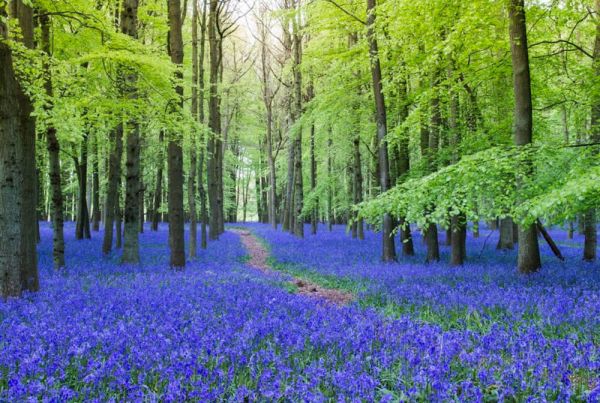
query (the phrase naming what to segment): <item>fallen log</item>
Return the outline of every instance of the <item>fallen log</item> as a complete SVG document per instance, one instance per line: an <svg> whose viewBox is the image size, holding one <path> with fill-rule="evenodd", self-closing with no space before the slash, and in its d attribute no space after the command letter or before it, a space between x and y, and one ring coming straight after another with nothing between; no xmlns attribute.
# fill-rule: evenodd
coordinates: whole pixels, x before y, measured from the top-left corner
<svg viewBox="0 0 600 403"><path fill-rule="evenodd" d="M558 247L545 228L542 224L538 218L536 221L536 225L538 230L542 235L554 254L559 260L564 261L565 261L565 259Z"/></svg>

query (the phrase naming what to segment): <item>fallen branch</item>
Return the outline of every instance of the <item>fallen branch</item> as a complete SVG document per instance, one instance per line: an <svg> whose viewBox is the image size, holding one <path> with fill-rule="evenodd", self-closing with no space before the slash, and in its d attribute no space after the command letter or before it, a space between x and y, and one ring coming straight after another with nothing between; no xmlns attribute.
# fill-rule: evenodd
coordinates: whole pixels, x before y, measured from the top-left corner
<svg viewBox="0 0 600 403"><path fill-rule="evenodd" d="M539 219L537 220L536 221L536 225L538 230L542 235L554 254L559 260L564 261L565 261L565 259L558 247L549 234L542 224Z"/></svg>

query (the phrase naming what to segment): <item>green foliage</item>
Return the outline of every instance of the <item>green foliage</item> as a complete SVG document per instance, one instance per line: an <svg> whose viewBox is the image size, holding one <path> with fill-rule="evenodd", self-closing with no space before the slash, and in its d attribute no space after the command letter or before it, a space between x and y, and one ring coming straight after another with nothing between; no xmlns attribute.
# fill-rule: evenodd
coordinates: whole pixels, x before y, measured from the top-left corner
<svg viewBox="0 0 600 403"><path fill-rule="evenodd" d="M390 213L397 217L405 217L408 222L414 222L421 226L431 223L448 225L449 217L464 213L469 221L492 220L498 217L510 216L523 223L530 223L542 217L553 223L561 223L596 204L600 195L600 186L597 180L599 159L595 156L577 159L573 151L561 147L495 147L464 157L457 163L446 167L424 177L409 179L375 199L359 206L360 216L377 225L383 213Z"/></svg>

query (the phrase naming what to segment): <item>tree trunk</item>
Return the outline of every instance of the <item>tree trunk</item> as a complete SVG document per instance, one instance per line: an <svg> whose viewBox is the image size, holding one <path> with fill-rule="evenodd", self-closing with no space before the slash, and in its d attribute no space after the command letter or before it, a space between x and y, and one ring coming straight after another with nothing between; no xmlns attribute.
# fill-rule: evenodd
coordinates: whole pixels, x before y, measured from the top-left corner
<svg viewBox="0 0 600 403"><path fill-rule="evenodd" d="M283 231L293 231L293 223L291 219L293 207L293 188L294 170L295 150L294 143L291 139L289 140L288 155L287 173L286 192L283 222Z"/></svg>
<svg viewBox="0 0 600 403"><path fill-rule="evenodd" d="M159 223L162 215L160 211L162 202L163 185L164 148L163 144L164 138L164 133L162 130L159 134L159 142L158 165L156 177L154 197L153 208L153 216L151 228L152 231L157 231L158 229Z"/></svg>
<svg viewBox="0 0 600 403"><path fill-rule="evenodd" d="M585 213L584 228L584 242L583 259L586 261L596 261L597 242L596 221L596 213L594 209L590 209ZM600 97L596 92L592 98L591 121L592 134L591 143L600 143ZM593 58L594 78L600 78L600 22L597 22ZM600 0L595 0L595 10L597 16L600 11ZM595 153L598 153L597 148Z"/></svg>
<svg viewBox="0 0 600 403"><path fill-rule="evenodd" d="M385 102L382 85L382 76L379 55L378 44L375 32L375 25L376 17L375 12L376 0L367 0L367 11L368 15L367 22L367 36L369 44L369 50L371 65L372 81L376 111L378 151L379 179L382 193L390 189L389 167L387 140L387 122ZM382 241L383 245L382 256L383 261L388 262L396 260L396 254L393 233L393 221L390 214L386 213L383 216L383 228Z"/></svg>
<svg viewBox="0 0 600 403"><path fill-rule="evenodd" d="M440 106L440 101L438 91L439 77L437 71L432 81L432 89L434 94L431 101L431 123L428 132L427 143L424 155L426 157L428 172L432 172L436 170L436 156L439 146L440 133L441 133L442 120ZM438 229L436 223L429 223L425 228L424 236L427 249L426 263L435 262L440 261L440 256L438 234Z"/></svg>
<svg viewBox="0 0 600 403"><path fill-rule="evenodd" d="M513 221L509 216L504 218L500 219L499 232L500 233L496 249L501 250L510 250L514 249L513 228Z"/></svg>
<svg viewBox="0 0 600 403"><path fill-rule="evenodd" d="M354 158L354 163L353 172L354 176L353 181L353 188L354 204L360 204L363 200L363 192L362 183L363 179L362 172L362 166L360 150L360 139L358 135L353 138ZM362 218L356 218L356 234L359 240L364 240L364 226Z"/></svg>
<svg viewBox="0 0 600 403"><path fill-rule="evenodd" d="M111 132L111 143L112 148L109 157L109 165L108 182L105 205L105 229L103 241L103 254L109 254L112 248L113 236L113 230L118 210L118 195L119 197L118 189L121 166L121 162L123 142L123 128L120 123L116 129Z"/></svg>
<svg viewBox="0 0 600 403"><path fill-rule="evenodd" d="M589 209L584 215L584 239L583 260L588 261L595 261L596 259L597 242L596 221L596 213L594 209Z"/></svg>
<svg viewBox="0 0 600 403"><path fill-rule="evenodd" d="M311 167L310 171L311 185L311 192L316 192L317 180L317 165L315 153L315 127L314 122L311 126L310 145L310 149ZM311 235L317 235L318 213L318 198L311 212Z"/></svg>
<svg viewBox="0 0 600 403"><path fill-rule="evenodd" d="M329 130L328 148L327 169L328 178L327 197L327 218L328 230L332 232L333 226L333 219L334 221L333 212L333 176L332 167L333 163L332 158L332 149L333 141L331 137L331 127Z"/></svg>
<svg viewBox="0 0 600 403"><path fill-rule="evenodd" d="M458 266L463 264L466 257L466 242L467 222L466 215L462 211L450 218L450 235L451 257L450 262L452 266ZM460 159L460 148L462 141L462 131L458 123L459 118L460 102L457 91L451 90L450 97L450 110L448 122L450 134L450 144L453 150L452 157L452 162L456 164ZM450 80L456 80L453 67L450 67L448 75ZM453 66L453 60L449 64Z"/></svg>
<svg viewBox="0 0 600 403"><path fill-rule="evenodd" d="M122 181L121 175L119 175L117 185L116 208L115 216L116 218L115 222L116 226L116 236L115 249L121 249L122 245L122 226L123 212L121 206ZM118 163L121 164L121 161ZM121 152L122 155L122 149Z"/></svg>
<svg viewBox="0 0 600 403"><path fill-rule="evenodd" d="M77 212L76 235L77 240L87 239L91 238L89 222L89 214L87 200L87 171L88 149L88 140L89 136L87 132L83 134L83 137L81 142L80 155L79 160L76 159L76 169L79 187Z"/></svg>
<svg viewBox="0 0 600 403"><path fill-rule="evenodd" d="M209 127L211 131L209 135L207 151L207 171L208 195L210 210L209 237L212 240L218 240L220 232L220 217L223 213L222 201L220 197L219 178L219 156L222 146L220 138L221 130L221 122L220 103L218 91L219 72L221 57L220 50L220 46L217 39L218 11L218 0L210 0L208 32L210 50L209 54L210 58L210 75L209 79L210 83L209 100Z"/></svg>
<svg viewBox="0 0 600 403"><path fill-rule="evenodd" d="M407 132L402 134L397 146L398 153L396 162L397 168L397 176L394 180L394 185L404 181L409 172L410 166L409 139ZM415 254L413 241L410 227L410 223L406 223L405 217L400 217L399 221L402 246L402 256L412 256ZM399 124L403 124L408 116L408 94L407 81L406 77L401 77L400 81L399 96L401 97L399 111Z"/></svg>
<svg viewBox="0 0 600 403"><path fill-rule="evenodd" d="M207 227L208 222L207 199L206 191L204 185L204 173L205 157L206 143L204 130L202 130L200 136L200 145L198 163L198 187L200 198L201 230L201 249L207 249ZM205 124L204 99L204 79L205 71L204 67L206 30L206 15L207 1L203 0L203 7L201 24L200 47L199 60L198 64L199 68L198 74L199 98L199 112L198 117L201 124Z"/></svg>
<svg viewBox="0 0 600 403"><path fill-rule="evenodd" d="M304 238L304 220L302 219L303 201L303 185L302 162L302 149L301 145L302 141L301 134L297 134L295 141L295 151L294 174L294 210L293 208L294 229L293 234L300 238ZM299 132L301 133L301 128L299 128Z"/></svg>
<svg viewBox="0 0 600 403"><path fill-rule="evenodd" d="M139 233L142 234L144 233L145 213L145 185L143 181L143 166L144 165L140 164L140 181L139 204ZM140 154L142 149L142 144L140 144ZM142 161L142 157L140 155L140 161Z"/></svg>
<svg viewBox="0 0 600 403"><path fill-rule="evenodd" d="M170 262L171 267L175 269L183 269L185 264L184 224L183 191L183 153L181 143L172 135L169 140L168 145L168 199L169 221L169 236L171 253ZM169 34L170 54L172 63L178 66L182 65L184 56L180 0L169 0ZM183 78L183 73L177 70L176 79L177 107L183 109L183 86L180 84Z"/></svg>
<svg viewBox="0 0 600 403"><path fill-rule="evenodd" d="M31 116L33 112L27 112L22 115L24 132L23 168L24 178L22 188L25 195L23 199L24 214L22 223L26 249L23 254L24 264L26 271L22 273L22 286L24 290L35 291L39 290L39 284L37 262L37 252L35 246L37 242L37 213L37 202L36 149L35 118ZM34 49L34 36L33 9L25 4L22 0L12 0L17 6L17 16L21 31L23 44L29 49ZM32 108L32 101L25 95L24 99L17 101L25 103L21 110L25 111L28 106Z"/></svg>
<svg viewBox="0 0 600 403"><path fill-rule="evenodd" d="M188 201L190 216L189 254L190 258L195 258L197 253L197 227L196 200L196 194L195 177L197 172L196 139L195 141L196 133L192 131L191 135L190 154L190 170L188 176ZM193 118L197 121L199 120L198 111L198 74L199 70L198 61L198 2L194 0L193 4L192 25L192 84L191 113Z"/></svg>
<svg viewBox="0 0 600 403"><path fill-rule="evenodd" d="M462 214L452 216L451 221L451 228L452 232L451 239L451 259L450 264L453 266L463 265L466 255L466 215Z"/></svg>
<svg viewBox="0 0 600 403"><path fill-rule="evenodd" d="M514 141L517 146L523 146L532 143L532 105L528 50L527 43L526 20L523 0L511 0L509 10L511 50L513 71L515 102L514 133ZM524 226L520 224L518 236L519 241L518 260L518 269L524 273L530 273L540 270L541 262L536 225L534 223ZM531 163L524 167L526 174L531 174L532 168Z"/></svg>
<svg viewBox="0 0 600 403"><path fill-rule="evenodd" d="M121 263L137 264L140 260L139 251L140 205L141 182L140 177L140 144L139 123L136 118L129 118L127 124L126 171L124 218L124 245ZM120 21L122 33L137 40L137 22L138 0L123 0L122 5ZM120 72L122 94L131 100L137 99L137 75L128 68L122 68Z"/></svg>
<svg viewBox="0 0 600 403"><path fill-rule="evenodd" d="M50 190L52 203L51 212L53 236L53 259L54 269L62 269L65 265L64 219L61 169L60 162L60 145L57 136L57 131L51 120L46 127L46 138L49 161L49 174ZM42 36L42 50L49 59L51 56L50 20L48 15L45 14L40 17ZM45 91L47 96L50 101L47 106L47 112L51 115L53 107L53 87L50 64L46 61L43 68L46 76Z"/></svg>
<svg viewBox="0 0 600 403"><path fill-rule="evenodd" d="M573 221L569 221L567 225L568 225L567 234L567 238L571 240L574 238L574 225Z"/></svg>
<svg viewBox="0 0 600 403"><path fill-rule="evenodd" d="M20 296L23 290L35 291L39 290L35 228L36 215L35 178L35 122L31 116L33 110L32 103L22 89L16 78L10 46L5 41L8 36L5 10L0 6L0 114L1 118L0 123L0 231L2 238L0 245L0 277L1 293L3 298ZM26 46L32 47L32 9L17 0L17 14Z"/></svg>
<svg viewBox="0 0 600 403"><path fill-rule="evenodd" d="M276 207L277 203L276 190L276 176L275 159L273 153L273 102L275 95L270 88L270 76L271 68L269 58L270 53L267 47L267 31L262 20L260 29L261 41L261 66L263 94L263 100L266 112L266 140L267 162L269 172L268 176L269 180L268 201L267 205L268 211L268 221L273 228L277 230L277 216Z"/></svg>
<svg viewBox="0 0 600 403"><path fill-rule="evenodd" d="M92 203L93 207L92 216L92 227L93 231L99 231L101 218L100 195L99 166L99 155L100 157L99 149L98 134L96 133L94 137L94 157L92 167Z"/></svg>

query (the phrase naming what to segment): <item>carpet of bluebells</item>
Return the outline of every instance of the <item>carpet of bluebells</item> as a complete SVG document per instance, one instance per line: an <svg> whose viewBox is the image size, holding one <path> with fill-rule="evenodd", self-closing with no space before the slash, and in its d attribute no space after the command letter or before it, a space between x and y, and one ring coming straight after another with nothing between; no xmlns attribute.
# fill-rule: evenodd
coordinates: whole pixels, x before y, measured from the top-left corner
<svg viewBox="0 0 600 403"><path fill-rule="evenodd" d="M51 270L51 230L44 224L39 248L42 291L0 304L0 401L245 401L429 401L433 400L502 401L600 401L600 267L580 263L580 239L568 240L558 231L552 232L567 256L567 263L556 263L544 248L544 271L526 278L516 273L513 253L496 253L494 235L468 240L469 265L454 269L443 263L425 266L422 254L394 265L379 263L380 235L368 232L366 241L352 240L341 226L329 233L323 226L317 235L301 241L263 225L252 224L247 227L266 241L273 255L273 265L288 274L269 275L245 266L245 253L237 235L228 232L188 264L184 273L169 270L166 225L157 233L146 231L141 237L142 265L120 266L118 253L108 259L101 256L101 233L93 233L93 240L74 241L72 226L67 226L67 271L59 274ZM358 297L350 306L340 307L294 294L285 282L289 273L355 291ZM422 253L423 245L417 236L415 247Z"/></svg>

